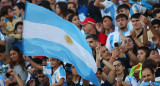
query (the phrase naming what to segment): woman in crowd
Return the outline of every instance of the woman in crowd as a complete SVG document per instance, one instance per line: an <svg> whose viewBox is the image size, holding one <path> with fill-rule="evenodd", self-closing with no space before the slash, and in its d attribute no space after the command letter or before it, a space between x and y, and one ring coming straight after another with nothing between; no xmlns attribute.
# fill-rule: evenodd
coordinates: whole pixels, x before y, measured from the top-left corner
<svg viewBox="0 0 160 86"><path fill-rule="evenodd" d="M67 9L67 4L64 2L59 2L55 4L55 13L61 17L64 18L64 15Z"/></svg>
<svg viewBox="0 0 160 86"><path fill-rule="evenodd" d="M26 80L28 76L28 72L27 74L26 68L25 70L27 64L23 58L23 54L22 53L18 47L15 46L11 48L10 51L10 57L11 59L10 64L10 68L13 69L14 69L14 70L20 77L23 81L27 81Z"/></svg>
<svg viewBox="0 0 160 86"><path fill-rule="evenodd" d="M115 85L119 85L117 86L121 85L126 86L127 85L134 86L138 86L137 83L137 82L134 76L129 76L128 73L127 69L125 67L124 63L120 60L115 60L113 63L114 67L115 65L116 71L116 76L115 81Z"/></svg>
<svg viewBox="0 0 160 86"><path fill-rule="evenodd" d="M72 22L74 24L81 30L80 20L79 19L77 15L73 14L68 17L68 21Z"/></svg>

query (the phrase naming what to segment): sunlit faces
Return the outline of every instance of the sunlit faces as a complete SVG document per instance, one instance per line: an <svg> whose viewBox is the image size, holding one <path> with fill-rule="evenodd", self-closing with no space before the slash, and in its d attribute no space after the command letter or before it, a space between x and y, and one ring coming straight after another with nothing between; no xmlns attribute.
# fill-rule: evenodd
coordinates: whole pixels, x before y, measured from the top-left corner
<svg viewBox="0 0 160 86"><path fill-rule="evenodd" d="M96 41L92 38L88 38L87 41L92 50L96 48Z"/></svg>
<svg viewBox="0 0 160 86"><path fill-rule="evenodd" d="M112 28L113 24L111 20L110 19L106 17L103 21L102 24L104 29Z"/></svg>
<svg viewBox="0 0 160 86"><path fill-rule="evenodd" d="M91 26L92 28L92 26L93 25L89 24L85 23L87 24L82 25L82 29L84 30L85 34L89 34L92 30Z"/></svg>
<svg viewBox="0 0 160 86"><path fill-rule="evenodd" d="M115 66L116 70L116 75L119 75L123 73L125 68L125 65L124 67L120 61L114 61L113 64Z"/></svg>
<svg viewBox="0 0 160 86"><path fill-rule="evenodd" d="M8 9L8 16L6 17L10 18L14 17L15 14L12 9Z"/></svg>
<svg viewBox="0 0 160 86"><path fill-rule="evenodd" d="M10 56L11 60L15 62L18 61L19 57L19 56L18 52L17 52L13 50L10 51Z"/></svg>
<svg viewBox="0 0 160 86"><path fill-rule="evenodd" d="M59 60L55 58L49 58L50 64L50 66L54 67L58 67L60 64L60 60Z"/></svg>
<svg viewBox="0 0 160 86"><path fill-rule="evenodd" d="M80 27L80 21L78 17L79 16L74 16L72 19L72 23L76 25L78 27Z"/></svg>
<svg viewBox="0 0 160 86"><path fill-rule="evenodd" d="M17 15L15 16L19 16L20 15L20 11L18 7L16 6L15 5L13 9L14 13L15 14Z"/></svg>
<svg viewBox="0 0 160 86"><path fill-rule="evenodd" d="M144 50L138 50L137 54L137 58L139 62L144 62L145 58L146 58L146 54Z"/></svg>
<svg viewBox="0 0 160 86"><path fill-rule="evenodd" d="M0 53L0 61L4 61L6 54L4 53Z"/></svg>
<svg viewBox="0 0 160 86"><path fill-rule="evenodd" d="M99 81L100 83L102 79L102 72L99 70L97 70L96 75Z"/></svg>
<svg viewBox="0 0 160 86"><path fill-rule="evenodd" d="M23 30L23 25L18 25L16 32L16 33L21 34L22 34Z"/></svg>
<svg viewBox="0 0 160 86"><path fill-rule="evenodd" d="M4 6L8 6L9 4L8 0L1 0L1 2L2 8Z"/></svg>
<svg viewBox="0 0 160 86"><path fill-rule="evenodd" d="M120 28L127 27L128 21L125 17L121 17L123 18L119 18L115 21L117 22L117 26Z"/></svg>
<svg viewBox="0 0 160 86"><path fill-rule="evenodd" d="M134 48L134 44L132 39L128 37L126 37L125 40L125 47L128 49L133 49Z"/></svg>
<svg viewBox="0 0 160 86"><path fill-rule="evenodd" d="M142 78L144 82L150 82L150 81L154 82L154 74L152 74L151 70L149 68L145 68L142 72Z"/></svg>
<svg viewBox="0 0 160 86"><path fill-rule="evenodd" d="M111 54L108 49L104 46L101 46L101 58L102 56L105 60L109 60L111 56Z"/></svg>
<svg viewBox="0 0 160 86"><path fill-rule="evenodd" d="M75 12L73 13L76 13L76 8L74 4L73 3L70 3L67 5L67 9L69 9Z"/></svg>
<svg viewBox="0 0 160 86"><path fill-rule="evenodd" d="M155 19L156 19L160 20L160 13L157 13L155 17Z"/></svg>
<svg viewBox="0 0 160 86"><path fill-rule="evenodd" d="M44 85L47 84L49 79L48 78L44 73L40 73L42 74L37 74L38 80L40 83Z"/></svg>
<svg viewBox="0 0 160 86"><path fill-rule="evenodd" d="M58 4L57 3L55 10L56 14L59 15L61 14L61 10Z"/></svg>
<svg viewBox="0 0 160 86"><path fill-rule="evenodd" d="M72 64L71 68L73 76L79 76L79 75L76 70L76 69Z"/></svg>
<svg viewBox="0 0 160 86"><path fill-rule="evenodd" d="M158 50L152 50L150 53L149 58L153 60L157 63L159 63L160 60L159 55L157 51Z"/></svg>
<svg viewBox="0 0 160 86"><path fill-rule="evenodd" d="M134 29L138 30L143 27L142 26L142 25L139 18L137 19L138 18L133 18L131 19L132 23Z"/></svg>
<svg viewBox="0 0 160 86"><path fill-rule="evenodd" d="M153 28L160 34L160 25L156 24L152 26L154 27Z"/></svg>

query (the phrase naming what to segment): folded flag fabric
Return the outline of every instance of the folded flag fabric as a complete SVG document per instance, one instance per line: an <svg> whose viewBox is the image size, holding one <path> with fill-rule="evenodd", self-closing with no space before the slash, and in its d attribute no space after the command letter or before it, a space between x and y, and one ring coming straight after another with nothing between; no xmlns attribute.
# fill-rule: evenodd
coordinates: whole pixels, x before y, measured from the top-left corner
<svg viewBox="0 0 160 86"><path fill-rule="evenodd" d="M100 84L95 74L97 70L97 67L93 57L92 54L91 48L89 46L86 40L78 28L73 24L63 19L54 13L44 8L27 2L26 5L24 21L23 28L23 52L25 56L43 56L52 57L60 59L60 60L71 64L75 66L77 71L80 75L83 78L90 81L96 85L100 85Z"/></svg>

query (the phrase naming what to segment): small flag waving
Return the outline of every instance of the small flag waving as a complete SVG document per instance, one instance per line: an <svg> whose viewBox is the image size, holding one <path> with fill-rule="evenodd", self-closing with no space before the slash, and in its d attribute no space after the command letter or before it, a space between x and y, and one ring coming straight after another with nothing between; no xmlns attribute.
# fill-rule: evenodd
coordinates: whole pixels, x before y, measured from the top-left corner
<svg viewBox="0 0 160 86"><path fill-rule="evenodd" d="M52 12L44 8L27 2L26 4L26 8L24 20L23 39L23 51L25 56L44 56L57 58L65 62L70 63L75 66L77 71L81 76L83 78L90 81L94 84L96 85L100 85L98 80L95 74L97 70L96 64L93 57L92 56L92 52L86 40L78 28L73 24L63 19Z"/></svg>

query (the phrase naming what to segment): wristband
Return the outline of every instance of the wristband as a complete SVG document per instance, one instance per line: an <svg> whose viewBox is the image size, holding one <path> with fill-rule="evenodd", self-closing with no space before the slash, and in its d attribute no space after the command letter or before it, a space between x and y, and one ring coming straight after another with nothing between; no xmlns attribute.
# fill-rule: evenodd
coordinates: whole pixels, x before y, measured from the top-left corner
<svg viewBox="0 0 160 86"><path fill-rule="evenodd" d="M101 64L104 59L103 57L100 61Z"/></svg>
<svg viewBox="0 0 160 86"><path fill-rule="evenodd" d="M112 57L115 61L116 57L115 59L112 55L111 59Z"/></svg>

